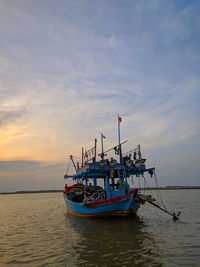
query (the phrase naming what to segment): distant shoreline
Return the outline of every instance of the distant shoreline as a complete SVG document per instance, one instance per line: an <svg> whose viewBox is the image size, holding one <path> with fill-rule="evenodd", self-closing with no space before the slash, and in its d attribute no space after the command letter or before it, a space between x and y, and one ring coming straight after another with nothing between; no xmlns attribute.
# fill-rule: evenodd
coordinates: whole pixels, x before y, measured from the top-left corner
<svg viewBox="0 0 200 267"><path fill-rule="evenodd" d="M26 191L22 191L8 192L1 192L0 194L25 194L40 193L53 193L58 192L62 192L65 190L28 190Z"/></svg>
<svg viewBox="0 0 200 267"><path fill-rule="evenodd" d="M177 190L194 189L200 189L200 186L166 186L164 187L159 187L155 188L157 187L142 188L142 187L136 189L143 190ZM26 190L28 191L23 191L7 192L1 192L0 194L24 194L41 193L51 193L62 192L65 190Z"/></svg>
<svg viewBox="0 0 200 267"><path fill-rule="evenodd" d="M178 190L193 189L200 189L200 186L167 186L163 187L156 187L158 188L154 187L143 188L141 187L137 189L141 190Z"/></svg>

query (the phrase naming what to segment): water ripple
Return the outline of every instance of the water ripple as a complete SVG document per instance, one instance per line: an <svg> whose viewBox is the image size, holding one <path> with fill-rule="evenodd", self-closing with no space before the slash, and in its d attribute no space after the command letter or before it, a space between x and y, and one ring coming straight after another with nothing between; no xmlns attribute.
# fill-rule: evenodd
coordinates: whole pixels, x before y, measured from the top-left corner
<svg viewBox="0 0 200 267"><path fill-rule="evenodd" d="M200 217L198 200L200 196L200 191L194 190L192 195L189 190L174 190L163 192L166 204L170 207L174 207L175 203L182 212L181 221L174 222L164 214L147 204L140 209L138 216L134 216L129 218L122 218L118 217L105 219L101 218L86 219L78 218L66 213L62 194L58 193L44 194L12 195L0 195L0 212L5 216L1 216L0 231L1 239L0 254L0 262L2 266L6 264L17 266L65 266L69 267L74 266L156 266L198 266L199 262L199 252L200 248L199 241L199 225Z"/></svg>

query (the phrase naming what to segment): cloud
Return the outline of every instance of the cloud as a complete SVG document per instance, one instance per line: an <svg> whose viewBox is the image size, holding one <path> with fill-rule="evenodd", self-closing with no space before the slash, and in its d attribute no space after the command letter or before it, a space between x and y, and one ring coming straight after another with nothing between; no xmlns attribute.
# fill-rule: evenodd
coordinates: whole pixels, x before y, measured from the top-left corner
<svg viewBox="0 0 200 267"><path fill-rule="evenodd" d="M65 163L46 163L41 161L27 160L1 160L0 162L0 166L1 172L10 173L20 173L24 175L36 173L54 173L61 170L61 171L65 169Z"/></svg>
<svg viewBox="0 0 200 267"><path fill-rule="evenodd" d="M0 16L0 106L1 145L0 158L5 160L22 159L43 162L62 162L68 153L79 154L81 146L90 146L95 138L103 131L107 137L106 142L107 146L113 145L117 139L117 130L116 119L118 113L123 118L121 138L128 138L130 146L134 146L140 143L147 148L158 148L199 144L199 61L199 19L198 14L199 2L178 3L173 1L162 2L154 1L147 2L137 1L132 2L110 1L93 2L89 1L57 1L20 1L16 2L10 1L1 1ZM42 166L34 165L41 170Z"/></svg>
<svg viewBox="0 0 200 267"><path fill-rule="evenodd" d="M0 168L2 172L14 173L21 172L33 171L34 170L38 167L40 167L41 163L41 162L36 161L22 160L12 160L8 161L0 161Z"/></svg>
<svg viewBox="0 0 200 267"><path fill-rule="evenodd" d="M25 109L17 110L2 109L1 111L0 109L0 127L2 127L9 124L14 123L26 114L26 110Z"/></svg>
<svg viewBox="0 0 200 267"><path fill-rule="evenodd" d="M64 176L66 169L65 163L58 163L48 164L44 162L39 161L25 160L10 160L8 161L0 161L0 183L1 187L0 191L3 192L22 190L25 190L60 189L60 190L64 188Z"/></svg>

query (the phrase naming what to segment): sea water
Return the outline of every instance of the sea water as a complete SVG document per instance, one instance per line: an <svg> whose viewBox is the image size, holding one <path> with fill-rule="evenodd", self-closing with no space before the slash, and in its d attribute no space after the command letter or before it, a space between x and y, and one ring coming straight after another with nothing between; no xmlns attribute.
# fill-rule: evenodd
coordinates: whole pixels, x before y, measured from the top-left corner
<svg viewBox="0 0 200 267"><path fill-rule="evenodd" d="M180 220L174 222L170 216L147 203L139 209L138 216L126 217L96 218L83 218L75 217L67 213L62 193L47 193L0 195L0 266L70 266L151 266L200 266L200 190L162 190L161 193L165 204L168 209L173 212L181 211ZM152 192L156 197L156 191Z"/></svg>

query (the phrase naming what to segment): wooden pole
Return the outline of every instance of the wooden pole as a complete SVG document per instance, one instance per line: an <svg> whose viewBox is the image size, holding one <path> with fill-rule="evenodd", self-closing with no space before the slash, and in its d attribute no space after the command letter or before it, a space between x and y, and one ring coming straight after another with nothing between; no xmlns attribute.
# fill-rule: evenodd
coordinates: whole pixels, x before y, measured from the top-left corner
<svg viewBox="0 0 200 267"><path fill-rule="evenodd" d="M104 155L103 144L103 137L104 139L102 132L101 134L101 139L102 151L101 158L104 159Z"/></svg>
<svg viewBox="0 0 200 267"><path fill-rule="evenodd" d="M97 139L95 137L95 164L96 162L96 153L97 143Z"/></svg>
<svg viewBox="0 0 200 267"><path fill-rule="evenodd" d="M180 218L176 217L180 215L180 211L176 216L174 212L173 214L162 208L158 205L150 201L147 201L147 202L161 210L168 214L172 216L174 220L178 220Z"/></svg>
<svg viewBox="0 0 200 267"><path fill-rule="evenodd" d="M106 153L110 151L116 147L117 146L115 146L103 152ZM126 140L121 143L119 144L121 145L127 142L129 140Z"/></svg>
<svg viewBox="0 0 200 267"><path fill-rule="evenodd" d="M119 114L118 115L118 133L119 147L119 157L120 165L122 162L122 153L121 149L120 136L120 127Z"/></svg>
<svg viewBox="0 0 200 267"><path fill-rule="evenodd" d="M84 152L84 148L82 148L82 168L83 166L83 160Z"/></svg>

